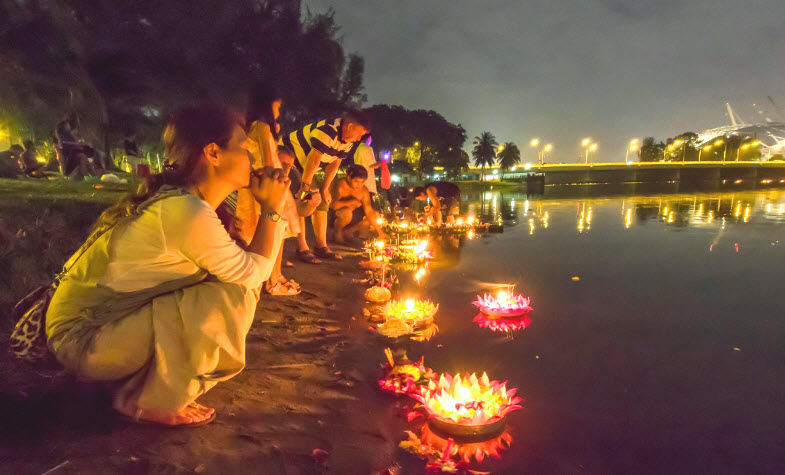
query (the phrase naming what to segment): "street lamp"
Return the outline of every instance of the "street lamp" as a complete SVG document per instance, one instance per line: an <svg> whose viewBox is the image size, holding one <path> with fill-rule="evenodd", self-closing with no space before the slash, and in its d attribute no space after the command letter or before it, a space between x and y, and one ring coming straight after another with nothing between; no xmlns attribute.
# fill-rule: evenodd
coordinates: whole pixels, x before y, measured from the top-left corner
<svg viewBox="0 0 785 475"><path fill-rule="evenodd" d="M585 150L586 159L586 163L588 163L588 152L589 152L588 148L589 148L591 143L591 139L590 137L586 137L581 141L581 145Z"/></svg>
<svg viewBox="0 0 785 475"><path fill-rule="evenodd" d="M545 153L552 151L553 145L549 143L545 145L540 154L540 165L544 165L544 159Z"/></svg>
<svg viewBox="0 0 785 475"><path fill-rule="evenodd" d="M715 141L713 145L716 146L724 145L723 156L723 162L725 162L727 153L727 144L724 140L720 139L719 139Z"/></svg>
<svg viewBox="0 0 785 475"><path fill-rule="evenodd" d="M587 147L586 152L586 162L588 165L589 157L589 152L592 151L596 151L598 146L597 142L592 144Z"/></svg>
<svg viewBox="0 0 785 475"><path fill-rule="evenodd" d="M700 151L699 152L699 163L701 160L702 154L704 151L708 151L712 149L712 145L707 145L703 147L702 147Z"/></svg>
<svg viewBox="0 0 785 475"><path fill-rule="evenodd" d="M530 142L530 147L532 148L536 148L539 144L539 139L537 138L532 138ZM537 154L538 156L538 164L540 161L540 155L539 150Z"/></svg>
<svg viewBox="0 0 785 475"><path fill-rule="evenodd" d="M630 151L635 151L638 149L638 145L639 143L638 139L632 139L629 146L626 151L625 156L625 163L629 162L628 161L628 155Z"/></svg>

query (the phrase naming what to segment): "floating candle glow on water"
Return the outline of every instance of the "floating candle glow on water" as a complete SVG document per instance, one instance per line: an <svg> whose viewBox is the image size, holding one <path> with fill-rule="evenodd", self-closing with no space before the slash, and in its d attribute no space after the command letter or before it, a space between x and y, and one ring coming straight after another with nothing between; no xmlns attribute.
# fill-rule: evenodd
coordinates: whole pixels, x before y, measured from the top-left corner
<svg viewBox="0 0 785 475"><path fill-rule="evenodd" d="M473 216L471 216L467 218L467 221L470 226L471 225L474 223L475 219Z"/></svg>
<svg viewBox="0 0 785 475"><path fill-rule="evenodd" d="M424 267L421 267L415 272L414 277L415 281L419 284L420 280L424 277L426 272Z"/></svg>
<svg viewBox="0 0 785 475"><path fill-rule="evenodd" d="M490 317L484 313L480 313L472 320L482 328L486 328L493 331L506 332L510 338L512 332L521 330L529 326L530 322L530 318L528 314L515 317L505 317L501 318L497 317Z"/></svg>
<svg viewBox="0 0 785 475"><path fill-rule="evenodd" d="M417 327L426 325L432 322L434 316L438 309L438 305L434 304L428 300L422 300L409 299L405 300L392 300L385 306L384 315L387 320L392 320L394 319L401 320L413 327Z"/></svg>
<svg viewBox="0 0 785 475"><path fill-rule="evenodd" d="M438 453L448 455L468 463L474 458L477 462L481 462L485 459L491 457L499 459L502 451L507 449L512 445L513 439L509 431L506 431L497 437L491 439L478 442L465 442L454 443L450 451L449 439L445 439L436 434L435 435L426 423L421 430L419 438L413 433L408 431L410 441L414 442L414 438L422 447L420 453Z"/></svg>
<svg viewBox="0 0 785 475"><path fill-rule="evenodd" d="M445 372L438 380L430 380L427 387L422 387L419 394L412 395L426 412L433 429L444 432L467 435L479 435L486 434L492 437L498 436L504 429L506 415L520 408L521 398L515 397L516 389L506 389L506 382L491 381L485 372L479 379L475 374L466 374L462 377L458 373L454 377Z"/></svg>
<svg viewBox="0 0 785 475"><path fill-rule="evenodd" d="M378 249L383 249L385 248L385 244L383 240L376 240L374 243L374 247L376 247Z"/></svg>
<svg viewBox="0 0 785 475"><path fill-rule="evenodd" d="M476 301L472 303L479 308L482 313L490 317L502 318L523 316L533 309L529 306L530 299L526 298L519 294L514 294L511 285L505 290L499 291L496 297L488 294L483 295L482 297L478 296Z"/></svg>
<svg viewBox="0 0 785 475"><path fill-rule="evenodd" d="M462 218L458 218L456 221L456 224L459 226L463 225L463 221L464 222Z"/></svg>

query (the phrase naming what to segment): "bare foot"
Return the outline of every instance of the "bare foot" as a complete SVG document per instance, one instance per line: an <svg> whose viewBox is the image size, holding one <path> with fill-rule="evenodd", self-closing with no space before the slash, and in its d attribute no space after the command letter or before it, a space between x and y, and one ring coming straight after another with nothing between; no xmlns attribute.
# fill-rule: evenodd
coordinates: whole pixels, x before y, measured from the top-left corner
<svg viewBox="0 0 785 475"><path fill-rule="evenodd" d="M167 413L150 410L144 410L133 408L123 408L117 409L120 413L135 419L159 423L165 425L175 426L200 422L210 418L215 411L214 409L193 402L181 410L173 413Z"/></svg>

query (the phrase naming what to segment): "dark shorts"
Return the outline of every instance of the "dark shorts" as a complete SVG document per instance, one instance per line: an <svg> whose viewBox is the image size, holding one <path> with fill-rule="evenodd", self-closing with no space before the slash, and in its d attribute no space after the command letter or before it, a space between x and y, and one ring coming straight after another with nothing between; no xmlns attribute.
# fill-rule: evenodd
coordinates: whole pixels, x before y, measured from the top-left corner
<svg viewBox="0 0 785 475"><path fill-rule="evenodd" d="M349 228L355 226L361 222L365 216L364 208L362 207L355 208L352 212L352 217L349 223L344 227ZM336 215L334 210L331 208L328 212L328 225L334 228L335 224Z"/></svg>
<svg viewBox="0 0 785 475"><path fill-rule="evenodd" d="M443 216L458 216L460 213L460 200L456 199L442 199L445 201L442 206L441 211Z"/></svg>

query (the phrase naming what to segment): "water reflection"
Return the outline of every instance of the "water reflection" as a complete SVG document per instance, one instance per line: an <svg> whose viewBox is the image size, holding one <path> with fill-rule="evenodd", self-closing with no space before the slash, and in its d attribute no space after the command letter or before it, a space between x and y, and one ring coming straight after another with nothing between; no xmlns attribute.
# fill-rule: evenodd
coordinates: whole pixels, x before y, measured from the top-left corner
<svg viewBox="0 0 785 475"><path fill-rule="evenodd" d="M746 441L758 436L766 444L777 444L778 425L771 415L770 394L779 394L783 326L781 301L771 296L784 293L780 266L785 250L780 243L785 216L785 190L552 199L498 191L464 197L463 215L486 216L504 221L504 234L447 242L453 257L448 270L441 272L438 248L428 276L417 289L441 306L441 332L430 344L417 347L432 367L447 371L492 371L526 389L526 413L509 421L519 441L498 460L484 461L482 467L498 465L503 473L546 473L569 457L575 466L587 459L596 472L635 472L648 439L662 441L662 472L679 471L669 462L687 454L702 454L717 427L732 427ZM470 303L483 282L515 282L537 302L538 313L514 341L505 340L473 322ZM732 436L726 445L745 466L761 460L760 454L736 445ZM585 447L617 445L623 432L627 451L587 453ZM445 451L446 444L416 430L418 445ZM744 407L745 411L727 411L729 407ZM688 418L691 424L672 424Z"/></svg>
<svg viewBox="0 0 785 475"><path fill-rule="evenodd" d="M600 226L621 226L627 230L654 221L672 228L715 226L721 228L729 224L740 224L773 222L780 223L785 222L785 190L769 190L754 192L656 195L652 196L636 196L610 199L605 198L557 199L540 198L532 199L521 193L490 191L467 196L469 200L464 207L464 214L474 215L489 221L501 220L509 227L522 223L527 227L527 234L532 235L548 229L552 216L564 213L566 203L574 207L575 231L580 234L589 233L592 229L596 206L609 204L615 201L620 203L618 222L601 221Z"/></svg>

